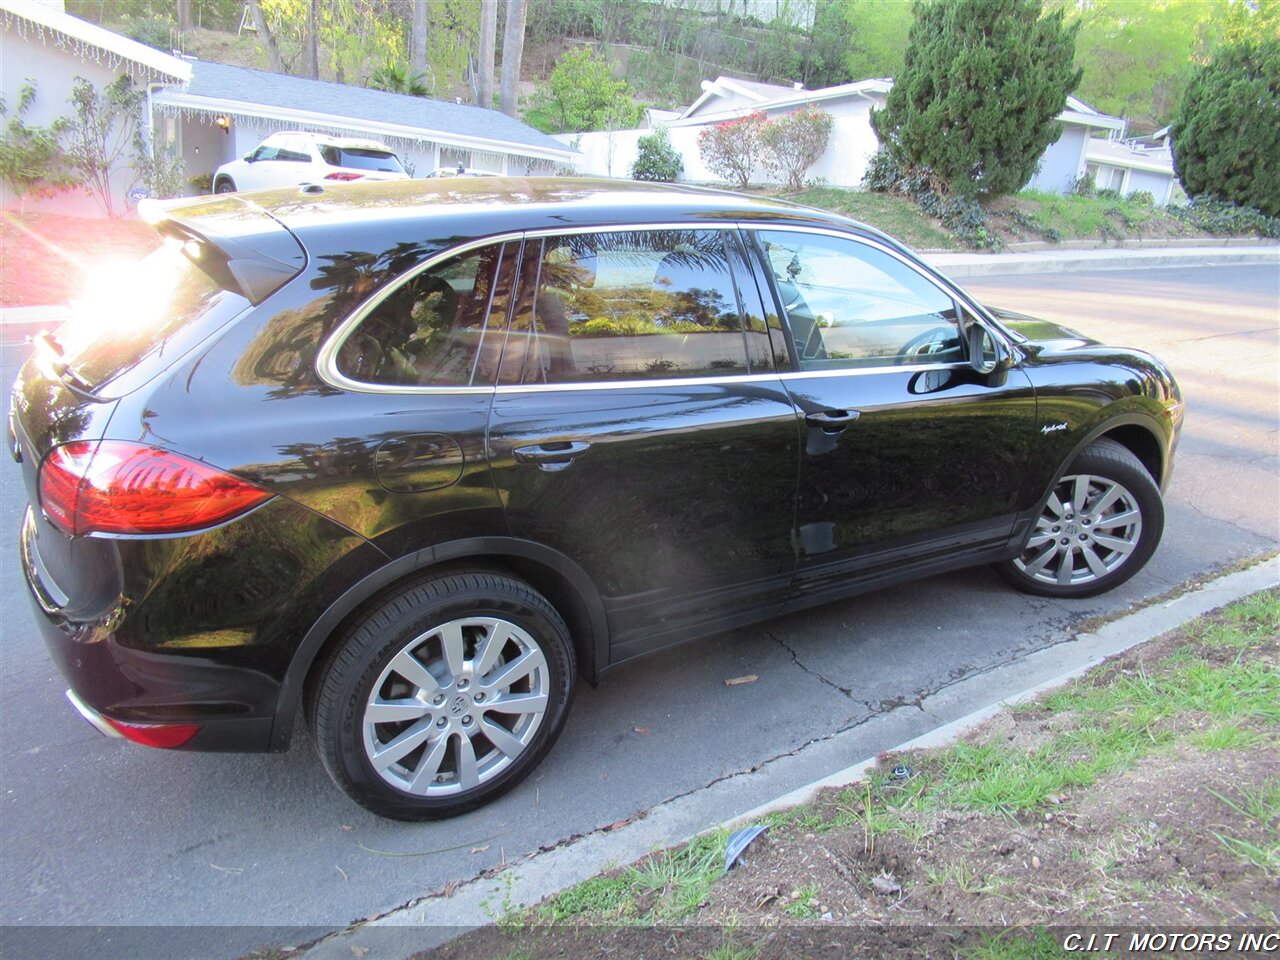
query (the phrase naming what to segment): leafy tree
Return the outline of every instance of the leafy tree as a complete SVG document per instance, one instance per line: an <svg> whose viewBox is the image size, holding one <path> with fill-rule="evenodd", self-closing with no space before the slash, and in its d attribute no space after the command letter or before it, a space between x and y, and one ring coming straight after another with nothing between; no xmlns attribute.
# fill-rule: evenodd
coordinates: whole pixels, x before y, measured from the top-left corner
<svg viewBox="0 0 1280 960"><path fill-rule="evenodd" d="M539 101L553 115L558 132L616 129L633 126L640 118L643 109L634 103L632 92L626 81L613 79L608 61L593 54L590 48L583 47L567 52L561 57L545 85L539 92Z"/></svg>
<svg viewBox="0 0 1280 960"><path fill-rule="evenodd" d="M804 174L826 151L834 123L833 116L810 103L804 107L765 122L760 131L764 167L770 174L779 178L792 190L802 189Z"/></svg>
<svg viewBox="0 0 1280 960"><path fill-rule="evenodd" d="M653 133L639 138L637 142L637 155L631 170L631 175L634 180L669 182L675 181L683 170L683 161L681 156L672 145L666 127L658 127Z"/></svg>
<svg viewBox="0 0 1280 960"><path fill-rule="evenodd" d="M702 128L698 135L698 144L700 156L705 166L715 174L729 181L741 189L747 186L761 153L761 131L767 119L762 111Z"/></svg>
<svg viewBox="0 0 1280 960"><path fill-rule="evenodd" d="M901 68L912 21L912 0L843 0L842 9L847 47L845 65L850 79L854 81L871 78L895 77Z"/></svg>
<svg viewBox="0 0 1280 960"><path fill-rule="evenodd" d="M1212 197L1257 208L1268 215L1280 216L1280 40L1274 36L1263 40L1243 40L1223 46L1189 83L1171 131L1175 169L1186 193L1193 198Z"/></svg>
<svg viewBox="0 0 1280 960"><path fill-rule="evenodd" d="M1066 0L1053 0L1054 8L1063 9L1068 22L1078 22L1077 63L1084 69L1078 95L1103 112L1120 115L1152 130L1169 121L1195 68L1194 59L1204 55L1219 30L1227 8L1244 4L1193 2L1189 0L1099 0L1086 6Z"/></svg>
<svg viewBox="0 0 1280 960"><path fill-rule="evenodd" d="M65 166L59 141L70 122L68 118L60 117L47 127L29 126L22 119L36 98L36 82L28 77L20 89L18 102L12 118L7 119L0 142L0 177L22 203L28 195L47 196L71 188L79 182ZM8 107L0 95L0 118L8 118Z"/></svg>
<svg viewBox="0 0 1280 960"><path fill-rule="evenodd" d="M74 79L71 99L76 112L66 128L67 146L66 161L88 190L95 195L109 217L117 216L112 205L111 176L122 168L118 164L133 141L145 95L143 91L134 89L131 78L123 74L99 92L89 80L79 76Z"/></svg>
<svg viewBox="0 0 1280 960"><path fill-rule="evenodd" d="M928 168L953 191L966 196L992 196L1016 191L1028 181L1046 147L1062 134L1056 118L1082 75L1073 64L1075 28L1064 25L1061 11L1042 16L1041 0L929 0L916 4L905 59L884 109L872 112L872 125L885 148L902 165Z"/></svg>

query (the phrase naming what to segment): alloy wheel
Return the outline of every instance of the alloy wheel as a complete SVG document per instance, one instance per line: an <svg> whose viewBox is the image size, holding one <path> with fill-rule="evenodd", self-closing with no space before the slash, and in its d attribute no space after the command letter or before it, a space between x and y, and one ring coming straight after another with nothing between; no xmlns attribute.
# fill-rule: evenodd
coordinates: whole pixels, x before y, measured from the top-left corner
<svg viewBox="0 0 1280 960"><path fill-rule="evenodd" d="M1089 584L1109 575L1126 563L1139 543L1143 524L1142 512L1134 495L1118 481L1097 475L1079 474L1063 477L1052 492L1023 551L1013 563L1022 573L1040 582L1062 586Z"/></svg>
<svg viewBox="0 0 1280 960"><path fill-rule="evenodd" d="M512 764L532 742L546 714L551 681L544 652L525 629L501 618L480 617L452 620L416 637L398 651L379 675L367 699L361 720L366 758L382 780L401 791L430 798L460 795L486 784Z"/></svg>

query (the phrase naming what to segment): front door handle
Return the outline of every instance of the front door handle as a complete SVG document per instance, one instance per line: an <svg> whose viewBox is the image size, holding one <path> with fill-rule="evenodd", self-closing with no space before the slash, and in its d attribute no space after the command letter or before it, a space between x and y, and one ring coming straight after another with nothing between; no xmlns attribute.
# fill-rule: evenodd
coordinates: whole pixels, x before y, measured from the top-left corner
<svg viewBox="0 0 1280 960"><path fill-rule="evenodd" d="M592 444L585 441L551 441L516 447L512 451L517 462L526 463L536 463L542 471L552 472L562 470L571 465L574 459L587 451Z"/></svg>
<svg viewBox="0 0 1280 960"><path fill-rule="evenodd" d="M825 434L838 434L842 432L852 423L859 418L861 412L854 410L827 410L807 414L805 418L807 424L812 427L820 428Z"/></svg>

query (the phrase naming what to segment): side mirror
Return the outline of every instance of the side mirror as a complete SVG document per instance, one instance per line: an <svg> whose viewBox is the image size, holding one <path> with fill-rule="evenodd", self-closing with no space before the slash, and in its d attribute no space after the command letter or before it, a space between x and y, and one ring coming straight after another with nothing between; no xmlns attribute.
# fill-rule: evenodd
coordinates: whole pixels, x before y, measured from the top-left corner
<svg viewBox="0 0 1280 960"><path fill-rule="evenodd" d="M255 151L251 151L243 155L242 159L247 162L252 163L255 159L254 155Z"/></svg>
<svg viewBox="0 0 1280 960"><path fill-rule="evenodd" d="M1003 376L1012 365L1012 359L1006 352L998 340L980 322L974 321L969 324L967 331L967 342L969 362L973 370L979 375L987 378L995 385L994 381L997 376Z"/></svg>

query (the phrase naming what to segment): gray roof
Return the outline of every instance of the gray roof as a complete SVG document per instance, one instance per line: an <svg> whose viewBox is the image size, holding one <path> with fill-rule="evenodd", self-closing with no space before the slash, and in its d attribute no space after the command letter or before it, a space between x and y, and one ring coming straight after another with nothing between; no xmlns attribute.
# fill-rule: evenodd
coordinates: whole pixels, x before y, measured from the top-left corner
<svg viewBox="0 0 1280 960"><path fill-rule="evenodd" d="M262 106L324 113L343 119L373 121L494 141L498 143L554 150L561 153L572 152L572 148L515 119L495 110L299 77L204 61L195 61L191 80L183 92L192 96L247 102Z"/></svg>

